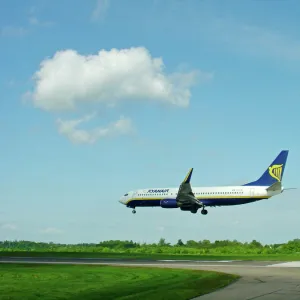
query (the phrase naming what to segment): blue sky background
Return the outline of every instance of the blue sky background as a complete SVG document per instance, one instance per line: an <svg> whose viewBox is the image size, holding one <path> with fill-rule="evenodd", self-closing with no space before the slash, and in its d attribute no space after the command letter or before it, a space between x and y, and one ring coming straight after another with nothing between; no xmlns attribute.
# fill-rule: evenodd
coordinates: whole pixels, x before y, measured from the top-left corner
<svg viewBox="0 0 300 300"><path fill-rule="evenodd" d="M282 149L290 150L284 177L284 187L299 187L300 146L298 134L300 126L299 114L300 38L299 23L300 1L201 1L197 0L179 1L104 0L100 1L10 1L0 2L0 157L0 240L9 239L64 242L96 242L109 239L128 239L151 242L163 237L172 243L178 240L235 239L246 241L257 239L264 243L282 242L299 237L300 193L295 189L268 200L238 207L210 208L207 216L185 212L155 208L138 209L136 215L117 201L128 190L152 187L178 187L190 167L194 167L192 182L194 186L241 184L259 177ZM202 75L190 89L191 95L188 108L171 106L149 101L123 102L115 107L99 107L93 125L110 123L122 115L130 117L136 129L133 134L100 139L95 144L75 144L58 132L55 120L61 117L79 117L86 112L85 108L75 112L49 112L36 107L23 95L34 89L33 74L39 70L41 61L61 50L72 49L83 55L95 54L102 49L140 47L147 48L152 57L162 57L164 64L164 73L198 70Z"/></svg>

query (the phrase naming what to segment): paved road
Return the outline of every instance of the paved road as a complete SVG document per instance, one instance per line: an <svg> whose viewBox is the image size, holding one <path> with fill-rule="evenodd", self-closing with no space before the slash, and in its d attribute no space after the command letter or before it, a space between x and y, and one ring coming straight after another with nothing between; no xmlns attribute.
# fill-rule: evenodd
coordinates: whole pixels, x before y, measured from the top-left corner
<svg viewBox="0 0 300 300"><path fill-rule="evenodd" d="M196 298L202 300L250 300L254 299L263 300L300 300L300 262L292 262L284 263L280 262L236 261L175 261L166 260L160 261L145 260L141 261L108 259L79 259L73 258L69 259L59 258L7 258L0 258L0 263L35 263L58 264L87 264L137 266L146 266L170 268L181 268L205 270L211 270L237 274L243 277L235 283L221 290Z"/></svg>

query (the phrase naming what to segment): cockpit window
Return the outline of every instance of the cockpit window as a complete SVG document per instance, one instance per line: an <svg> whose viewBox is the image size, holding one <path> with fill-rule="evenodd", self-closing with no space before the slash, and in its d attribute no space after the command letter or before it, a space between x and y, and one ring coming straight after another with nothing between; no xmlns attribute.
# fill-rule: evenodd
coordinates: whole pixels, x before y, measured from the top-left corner
<svg viewBox="0 0 300 300"><path fill-rule="evenodd" d="M127 193L123 196L128 196L128 193Z"/></svg>

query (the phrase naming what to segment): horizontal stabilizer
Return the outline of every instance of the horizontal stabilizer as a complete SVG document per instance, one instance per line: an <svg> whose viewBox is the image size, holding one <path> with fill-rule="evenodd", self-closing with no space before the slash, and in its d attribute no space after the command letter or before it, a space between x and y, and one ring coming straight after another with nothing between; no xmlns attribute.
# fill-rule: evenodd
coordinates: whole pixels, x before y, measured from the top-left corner
<svg viewBox="0 0 300 300"><path fill-rule="evenodd" d="M268 191L278 191L282 189L282 185L281 182L276 182L267 188L265 189Z"/></svg>

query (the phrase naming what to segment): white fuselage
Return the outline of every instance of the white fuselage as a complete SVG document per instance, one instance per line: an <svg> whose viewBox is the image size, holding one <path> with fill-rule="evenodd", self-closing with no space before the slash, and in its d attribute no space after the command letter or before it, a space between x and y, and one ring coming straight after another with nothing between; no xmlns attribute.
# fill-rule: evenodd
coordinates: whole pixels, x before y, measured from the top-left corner
<svg viewBox="0 0 300 300"><path fill-rule="evenodd" d="M271 192L266 190L267 187L257 186L221 186L217 187L191 187L196 198L205 203L206 206L233 205L241 204L269 198L282 192L280 190ZM164 199L176 199L179 188L148 188L132 191L124 195L120 200L121 203L130 206L149 206L146 201L158 201ZM158 203L153 202L153 206L159 206ZM137 205L130 205L135 203Z"/></svg>

